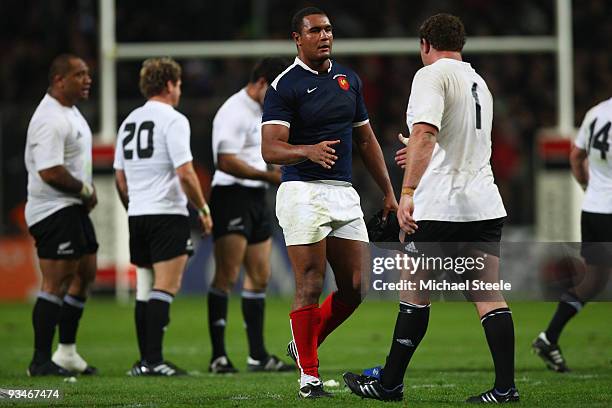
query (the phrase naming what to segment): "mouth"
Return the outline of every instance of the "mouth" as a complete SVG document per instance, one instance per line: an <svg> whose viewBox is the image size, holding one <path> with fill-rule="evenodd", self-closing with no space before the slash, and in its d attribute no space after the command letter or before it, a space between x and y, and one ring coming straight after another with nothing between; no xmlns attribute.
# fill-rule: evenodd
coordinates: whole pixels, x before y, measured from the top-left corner
<svg viewBox="0 0 612 408"><path fill-rule="evenodd" d="M330 46L329 44L325 44L318 47L319 52L320 51L329 52L331 47Z"/></svg>

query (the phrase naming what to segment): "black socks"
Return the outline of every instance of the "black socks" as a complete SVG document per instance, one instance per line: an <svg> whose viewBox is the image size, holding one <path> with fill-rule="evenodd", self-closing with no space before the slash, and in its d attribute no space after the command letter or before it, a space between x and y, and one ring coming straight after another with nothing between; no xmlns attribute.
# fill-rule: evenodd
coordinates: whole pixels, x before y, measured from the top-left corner
<svg viewBox="0 0 612 408"><path fill-rule="evenodd" d="M430 305L417 305L405 302L400 302L399 310L393 335L393 342L383 370L381 381L382 386L387 389L392 389L403 383L404 374L412 356L427 330L429 318Z"/></svg>

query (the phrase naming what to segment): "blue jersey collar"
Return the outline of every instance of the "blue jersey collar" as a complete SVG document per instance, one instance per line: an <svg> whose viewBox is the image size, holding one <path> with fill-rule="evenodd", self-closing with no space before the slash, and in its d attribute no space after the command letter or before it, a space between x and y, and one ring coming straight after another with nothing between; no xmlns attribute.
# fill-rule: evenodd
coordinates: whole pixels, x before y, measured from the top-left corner
<svg viewBox="0 0 612 408"><path fill-rule="evenodd" d="M294 63L298 65L304 69L308 71L317 75L321 74L318 71L314 70L309 67L300 59L296 56ZM331 72L332 66L332 61L330 58L329 63L330 61L329 67L327 71L327 73Z"/></svg>

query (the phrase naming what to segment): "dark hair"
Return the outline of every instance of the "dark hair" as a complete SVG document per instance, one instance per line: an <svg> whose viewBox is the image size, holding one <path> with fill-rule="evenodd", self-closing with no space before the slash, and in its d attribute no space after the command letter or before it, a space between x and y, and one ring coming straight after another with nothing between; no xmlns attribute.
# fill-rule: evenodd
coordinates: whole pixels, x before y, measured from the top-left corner
<svg viewBox="0 0 612 408"><path fill-rule="evenodd" d="M71 68L71 61L75 59L80 59L79 57L73 54L66 53L58 55L54 58L51 64L49 69L48 76L49 85L51 86L56 75L65 76L69 72Z"/></svg>
<svg viewBox="0 0 612 408"><path fill-rule="evenodd" d="M430 16L421 26L419 30L420 38L428 41L434 49L441 51L456 51L460 52L465 44L465 29L463 24L459 18L453 15L443 13Z"/></svg>
<svg viewBox="0 0 612 408"><path fill-rule="evenodd" d="M292 18L291 22L291 26L292 32L300 33L303 26L303 21L304 17L311 15L328 15L323 11L316 7L306 7L296 12Z"/></svg>
<svg viewBox="0 0 612 408"><path fill-rule="evenodd" d="M262 76L266 81L269 86L279 74L286 69L289 64L288 61L282 58L270 57L272 58L264 58L258 61L253 68L251 72L249 82L254 83L258 81Z"/></svg>
<svg viewBox="0 0 612 408"><path fill-rule="evenodd" d="M182 71L180 65L170 57L164 57L160 58L151 58L144 61L140 71L139 88L144 97L148 99L154 96L159 95L163 92L167 85L167 82L170 81L175 84L180 80Z"/></svg>

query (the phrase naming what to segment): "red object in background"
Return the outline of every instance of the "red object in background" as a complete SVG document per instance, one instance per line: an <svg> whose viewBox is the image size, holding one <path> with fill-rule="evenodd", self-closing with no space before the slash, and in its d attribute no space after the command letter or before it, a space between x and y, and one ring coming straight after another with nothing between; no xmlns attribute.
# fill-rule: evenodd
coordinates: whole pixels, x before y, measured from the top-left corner
<svg viewBox="0 0 612 408"><path fill-rule="evenodd" d="M35 264L36 260L34 242L29 236L0 239L0 275L2 278L2 283L0 286L0 300L8 300L12 301L21 300L26 300L38 290L39 275Z"/></svg>

